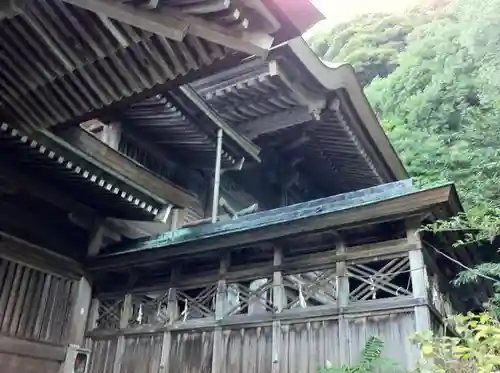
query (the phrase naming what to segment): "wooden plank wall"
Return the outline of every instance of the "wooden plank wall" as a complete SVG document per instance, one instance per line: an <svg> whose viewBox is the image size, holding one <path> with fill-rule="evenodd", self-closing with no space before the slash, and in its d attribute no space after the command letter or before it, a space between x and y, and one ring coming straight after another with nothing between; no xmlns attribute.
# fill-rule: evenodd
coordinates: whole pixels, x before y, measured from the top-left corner
<svg viewBox="0 0 500 373"><path fill-rule="evenodd" d="M394 362L398 363L402 371L414 368L416 350L411 344L408 338L415 330L414 309L398 310L368 314L351 315L347 318L348 332L348 341L340 340L339 318L326 317L309 320L300 320L282 321L280 327L280 347L277 364L277 368L273 368L273 324L254 326L230 326L222 328L222 344L220 370L216 373L271 373L275 371L282 373L316 373L329 362L334 365L339 365L342 343L346 344L350 363L356 364L367 339L371 336L377 336L385 342L384 356ZM125 351L118 373L212 373L213 348L215 328L203 330L190 330L158 332L145 335L127 335L125 341ZM113 373L113 368L118 335L101 339L96 338L92 343L93 351L90 373ZM162 368L162 349L168 348L167 357ZM168 334L169 338L164 338L164 333ZM169 347L163 344L168 341Z"/></svg>
<svg viewBox="0 0 500 373"><path fill-rule="evenodd" d="M73 278L62 276L36 266L31 266L16 260L9 260L0 255L0 372L5 373L56 373L65 357L66 346L71 320L75 284ZM22 245L18 242L2 236L2 244L4 248L11 244L18 249L23 250L19 255L30 253L31 247Z"/></svg>
<svg viewBox="0 0 500 373"><path fill-rule="evenodd" d="M51 373L58 372L60 366L60 362L54 361L49 361L45 359L37 359L29 357L10 354L0 353L0 365L2 373Z"/></svg>
<svg viewBox="0 0 500 373"><path fill-rule="evenodd" d="M62 344L66 336L67 326L71 312L71 300L73 281L62 277L32 269L23 265L0 258L0 331L11 336L56 344Z"/></svg>
<svg viewBox="0 0 500 373"><path fill-rule="evenodd" d="M415 346L414 347L408 338L416 332L415 316L413 312L409 311L407 312L398 312L375 316L361 316L348 320L349 346L350 364L355 364L359 359L359 353L363 348L367 339L371 336L376 336L384 342L383 358L387 359L392 362L398 362L400 369L397 371L412 371L416 368L415 363L415 357L419 357L419 353Z"/></svg>

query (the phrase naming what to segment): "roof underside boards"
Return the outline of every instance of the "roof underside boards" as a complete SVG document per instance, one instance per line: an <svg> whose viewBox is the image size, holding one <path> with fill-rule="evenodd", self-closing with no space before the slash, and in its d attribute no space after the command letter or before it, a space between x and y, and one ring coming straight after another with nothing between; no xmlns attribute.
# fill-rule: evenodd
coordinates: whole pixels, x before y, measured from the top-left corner
<svg viewBox="0 0 500 373"><path fill-rule="evenodd" d="M184 228L146 239L135 240L110 247L90 263L90 268L95 270L119 268L150 263L160 260L225 248L242 246L246 244L267 241L293 235L310 233L327 229L342 229L385 220L396 219L424 212L433 206L443 207L451 205L452 214L458 211L458 200L453 185L448 185L416 191L407 180L358 191L253 214L230 221L189 228Z"/></svg>
<svg viewBox="0 0 500 373"><path fill-rule="evenodd" d="M344 192L405 178L406 173L369 106L356 79L354 71L350 67L328 68L315 57L302 39L298 38L272 51L268 61L250 61L239 66L196 81L190 84L222 118L238 131L251 139L266 152L273 148L275 154L280 154L293 163L310 179L320 186L326 195Z"/></svg>
<svg viewBox="0 0 500 373"><path fill-rule="evenodd" d="M118 115L118 120L122 121L131 132L141 134L158 149L171 150L192 167L212 168L214 164L217 126L197 109L185 92L186 88L194 90L227 125L256 144L261 150L260 159L275 171L278 158L286 159L287 167L295 169L316 188L311 188L301 185L303 189L320 189L303 195L332 195L406 178L406 173L364 97L353 70L345 66L337 68L328 68L315 57L302 39L298 38L273 50L267 61L252 59L228 70L207 77L133 105ZM223 158L223 167L231 168L244 154L225 136ZM236 178L244 180L257 178L253 167L247 168L249 158Z"/></svg>
<svg viewBox="0 0 500 373"><path fill-rule="evenodd" d="M126 126L124 131L128 129L141 135L161 149L168 149L169 153L177 154L185 163L186 167L205 169L213 169L215 164L216 127L209 124L207 120L198 120L193 118L197 113L191 114L177 103L171 92L153 97L133 105L119 114L119 120ZM222 156L223 168L235 167L236 163L245 155L235 147L228 147L228 140L224 135L224 144Z"/></svg>
<svg viewBox="0 0 500 373"><path fill-rule="evenodd" d="M0 9L0 59L2 67L0 74L0 108L16 120L12 124L28 127L46 127L64 123L73 123L91 118L124 100L135 101L229 65L238 63L241 58L256 53L255 48L267 54L273 30L282 26L260 0L236 2L231 0L165 0L157 2L157 7L151 10L153 2L132 2L127 5L120 1L108 0L27 0L14 3L23 5L16 9ZM296 29L291 31L290 37L295 37L300 32ZM281 13L279 22L288 22ZM237 53L231 47L244 51Z"/></svg>
<svg viewBox="0 0 500 373"><path fill-rule="evenodd" d="M4 123L0 127L0 148L2 153L11 164L20 164L31 177L46 178L48 183L61 188L65 192L61 195L61 199L67 195L97 211L98 209L100 215L142 220L152 220L164 204L149 195L142 193L97 165L88 161L83 157L79 157L71 151L64 151L62 146L57 149L50 148L44 143L37 141Z"/></svg>

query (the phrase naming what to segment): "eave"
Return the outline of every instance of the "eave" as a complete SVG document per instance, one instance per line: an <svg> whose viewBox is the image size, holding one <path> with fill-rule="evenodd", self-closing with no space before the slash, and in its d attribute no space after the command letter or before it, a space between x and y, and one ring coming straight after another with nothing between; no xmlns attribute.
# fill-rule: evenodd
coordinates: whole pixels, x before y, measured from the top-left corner
<svg viewBox="0 0 500 373"><path fill-rule="evenodd" d="M298 168L316 184L322 186L325 196L407 178L407 173L385 134L365 97L352 67L348 65L329 67L320 61L300 37L272 50L266 61L252 59L237 66L196 81L190 84L218 114L238 132L256 143L265 152L271 149L298 164Z"/></svg>
<svg viewBox="0 0 500 373"><path fill-rule="evenodd" d="M141 177L137 175L142 173L154 178L159 185L171 187L169 183L150 174L144 169L122 156L122 161L130 167L135 167L136 175L135 180L130 180L112 170L81 151L77 151L66 142L48 133L44 134L40 133L27 135L3 122L0 128L0 144L7 157L11 157L10 163L14 165L20 162L27 171L31 170L31 174L16 173L12 170L12 175L19 178L19 183L29 184L28 178L39 173L39 179L44 178L52 181L53 185L67 192L58 195L53 189L49 190L50 184L43 190L36 188L27 192L46 199L51 203L64 208L71 212L82 212L86 214L94 213L99 216L108 216L142 220L152 220L163 205L173 202L156 195L146 188L139 185Z"/></svg>
<svg viewBox="0 0 500 373"><path fill-rule="evenodd" d="M336 196L330 197L254 214L228 222L223 222L191 228L184 228L149 238L132 241L110 247L100 255L88 262L90 271L113 270L135 266L145 265L163 260L171 260L177 257L227 248L234 247L281 238L299 233L302 235L323 230L339 230L357 227L384 221L395 220L422 214L448 206L455 205L456 192L452 184L420 190L412 190L405 182L398 184L380 186Z"/></svg>
<svg viewBox="0 0 500 373"><path fill-rule="evenodd" d="M139 8L112 0L51 0L45 1L37 0L19 1L3 2L0 11L0 36L3 42L0 48L0 60L4 68L0 71L0 109L16 120L12 124L27 130L65 124L74 124L103 114L111 108L134 102L208 74L238 63L241 59L253 54L265 56L271 48L274 34L287 26L287 16L278 21L270 10L259 0L241 3L230 0L207 1L195 6L181 3L174 7L165 0L147 8ZM297 35L297 29L289 31L286 40Z"/></svg>

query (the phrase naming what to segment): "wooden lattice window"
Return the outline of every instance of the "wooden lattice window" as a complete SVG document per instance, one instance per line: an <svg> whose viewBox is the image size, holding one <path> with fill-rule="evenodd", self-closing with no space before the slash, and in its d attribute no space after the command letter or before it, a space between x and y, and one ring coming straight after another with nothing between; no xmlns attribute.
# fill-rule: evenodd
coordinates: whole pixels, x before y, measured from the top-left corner
<svg viewBox="0 0 500 373"><path fill-rule="evenodd" d="M226 300L224 310L224 316L230 316L238 314L256 314L260 313L271 312L274 310L272 302L272 291L273 285L272 278L262 278L243 283L231 283L226 286Z"/></svg>
<svg viewBox="0 0 500 373"><path fill-rule="evenodd" d="M97 328L102 329L119 329L120 325L121 314L124 301L124 297L116 297L118 298L100 299L99 304L97 322Z"/></svg>
<svg viewBox="0 0 500 373"><path fill-rule="evenodd" d="M329 270L309 272L285 276L284 279L284 285L287 302L285 308L290 309L301 307L301 308L324 305L335 305L337 301L337 277L335 268Z"/></svg>
<svg viewBox="0 0 500 373"><path fill-rule="evenodd" d="M347 267L347 273L349 278L350 290L350 301L357 301L384 298L402 296L407 296L412 294L411 287L411 278L409 258L406 256L390 260L366 263L364 264L352 264Z"/></svg>

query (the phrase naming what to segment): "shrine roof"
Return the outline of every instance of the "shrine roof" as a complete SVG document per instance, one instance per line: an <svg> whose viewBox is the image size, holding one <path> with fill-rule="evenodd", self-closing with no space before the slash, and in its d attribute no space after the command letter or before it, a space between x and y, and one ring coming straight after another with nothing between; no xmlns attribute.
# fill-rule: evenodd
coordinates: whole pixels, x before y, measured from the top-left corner
<svg viewBox="0 0 500 373"><path fill-rule="evenodd" d="M125 242L108 247L89 263L90 269L97 270L141 265L148 262L189 255L206 251L224 249L262 241L270 241L288 236L311 233L323 230L339 230L379 222L400 219L414 215L432 212L441 218L456 214L462 209L453 183L421 189L414 188L409 180L405 180L316 200L252 214L231 220L175 230L151 237Z"/></svg>

